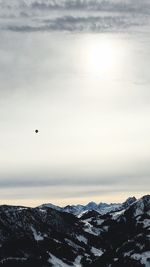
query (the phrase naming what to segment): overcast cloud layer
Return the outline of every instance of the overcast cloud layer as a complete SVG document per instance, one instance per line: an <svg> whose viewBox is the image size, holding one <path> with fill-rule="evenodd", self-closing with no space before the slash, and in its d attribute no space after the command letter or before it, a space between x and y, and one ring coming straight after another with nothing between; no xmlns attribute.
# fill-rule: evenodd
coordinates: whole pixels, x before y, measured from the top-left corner
<svg viewBox="0 0 150 267"><path fill-rule="evenodd" d="M140 196L149 193L150 183L150 115L150 42L149 25L150 0L140 0L62 0L55 1L49 0L0 0L0 197L1 203L20 204L32 206L47 202L53 202L60 205L71 203L84 203L91 200L100 201L122 201L130 195ZM35 129L39 129L39 135L34 134Z"/></svg>
<svg viewBox="0 0 150 267"><path fill-rule="evenodd" d="M0 20L1 24L0 28L3 30L20 31L61 31L59 30L68 31L76 31L80 32L87 31L91 32L116 31L120 31L139 26L145 25L149 19L150 5L149 0L78 0L16 0L0 0Z"/></svg>

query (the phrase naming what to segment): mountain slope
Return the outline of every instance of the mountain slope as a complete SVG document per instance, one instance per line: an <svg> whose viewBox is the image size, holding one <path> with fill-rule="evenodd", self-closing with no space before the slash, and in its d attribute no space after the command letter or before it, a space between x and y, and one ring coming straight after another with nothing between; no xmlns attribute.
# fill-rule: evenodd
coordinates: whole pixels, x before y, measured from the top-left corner
<svg viewBox="0 0 150 267"><path fill-rule="evenodd" d="M150 266L150 196L145 196L139 200L133 201L129 200L121 205L122 209L118 211L112 210L104 214L99 213L95 210L90 210L85 213L81 214L80 218L69 213L63 211L52 205L44 205L34 208L7 206L6 205L0 206L0 266L7 266L15 267L19 266L56 267L106 267L125 267Z"/></svg>
<svg viewBox="0 0 150 267"><path fill-rule="evenodd" d="M150 267L150 196L145 196L134 203L123 212L117 217L115 213L107 215L107 219L106 217L102 226L107 225L108 230L100 236L102 242L102 246L105 250L105 252L96 262L91 264L90 267L99 266L108 266L115 267L119 266L121 267L128 266L132 267L133 266L143 266Z"/></svg>

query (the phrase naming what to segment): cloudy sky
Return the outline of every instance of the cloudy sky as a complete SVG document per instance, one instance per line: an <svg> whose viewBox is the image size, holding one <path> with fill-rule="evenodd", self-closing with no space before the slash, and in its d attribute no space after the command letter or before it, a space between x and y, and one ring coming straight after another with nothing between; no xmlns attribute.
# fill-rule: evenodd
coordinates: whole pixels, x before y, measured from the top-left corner
<svg viewBox="0 0 150 267"><path fill-rule="evenodd" d="M123 201L126 197L134 195L138 197L149 193L150 183L150 48L150 35L149 31L150 23L150 0L15 0L0 0L0 203L15 204L34 206L47 202L51 202L62 206L70 203L86 203L92 200L98 202L104 201L109 202ZM35 129L39 129L39 134L35 134Z"/></svg>

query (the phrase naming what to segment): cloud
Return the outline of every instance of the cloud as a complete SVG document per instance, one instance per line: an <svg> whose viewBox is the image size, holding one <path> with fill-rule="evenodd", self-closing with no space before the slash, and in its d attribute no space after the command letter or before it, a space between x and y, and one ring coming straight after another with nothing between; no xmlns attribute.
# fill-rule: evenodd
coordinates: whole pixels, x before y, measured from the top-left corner
<svg viewBox="0 0 150 267"><path fill-rule="evenodd" d="M38 182L34 180L22 182L18 180L4 182L0 181L0 185L1 203L31 206L35 206L39 205L43 203L47 203L51 202L57 204L61 206L73 203L86 203L92 200L97 202L97 203L102 201L109 202L117 202L124 201L128 197L134 195L137 197L144 195L148 193L149 177L138 177L138 181L137 180L137 177L127 177L123 179L118 177L118 182L116 182L116 179L112 180L112 176L110 179L101 179L97 180L92 178L88 182L84 180L75 179L70 181L54 180L50 181L42 180ZM138 182L142 178L142 184Z"/></svg>
<svg viewBox="0 0 150 267"><path fill-rule="evenodd" d="M117 191L121 189L124 191L129 190L129 184L132 189L137 190L147 190L147 185L150 184L149 178L150 176L150 172L142 172L138 174L134 173L128 174L122 171L122 173L116 172L116 174L94 175L69 174L69 176L64 174L51 175L47 175L43 174L43 177L37 173L32 174L25 176L25 174L21 174L20 176L12 174L10 179L10 175L6 176L0 177L0 189L7 188L23 188L50 187L57 187L55 188L62 187L72 187L71 191L74 191L74 188L78 188L83 187L89 191L92 186L101 188L103 192L107 190L112 191Z"/></svg>
<svg viewBox="0 0 150 267"><path fill-rule="evenodd" d="M113 185L117 183L117 181L115 181L115 179L110 178L106 179L96 178L98 179L89 179L85 178L79 179L76 178L72 179L73 178L67 179L62 179L64 178L58 179L53 179L55 178L47 179L41 179L31 178L30 181L28 177L28 179L22 179L22 176L21 179L14 179L0 180L0 187L3 188L8 188L31 187L35 187L33 188L40 187L45 187L49 186L54 187L59 185L59 187L64 186L73 186L78 187L83 186L86 184L87 187L93 185L97 185L101 186L108 185Z"/></svg>
<svg viewBox="0 0 150 267"><path fill-rule="evenodd" d="M148 9L150 5L148 1L141 1L133 0L127 1L119 0L121 1L107 0L68 0L60 1L62 0L57 1L53 0L47 1L39 1L35 0L37 1L32 1L30 7L34 9L42 10L49 9L56 9L65 10L63 9L70 10L76 10L80 9L81 10L102 11L117 12L134 12L138 13L139 12L148 13Z"/></svg>
<svg viewBox="0 0 150 267"><path fill-rule="evenodd" d="M93 51L94 44L103 42L103 35L74 34L70 35L52 34L39 34L43 32L65 31L70 32L117 32L127 31L134 28L142 30L141 26L147 24L148 1L88 0L76 1L70 0L59 1L45 0L21 0L0 0L0 34L1 38L0 49L1 60L0 64L1 98L1 139L0 146L2 156L0 162L1 169L0 178L1 192L6 192L5 199L11 198L14 191L14 199L19 194L31 199L34 190L37 199L45 197L45 193L47 189L47 200L53 193L54 198L102 195L108 196L111 192L138 191L146 191L149 186L150 169L149 158L149 111L149 40L146 35L139 35L140 41L136 35L129 36L113 35L106 34L104 42L112 48L117 59L112 72L108 70L107 76L100 72L104 79L96 79L92 69L85 66L89 53ZM34 128L39 126L41 133L35 141ZM41 32L38 34L23 34L27 32ZM53 176L53 168L60 171ZM96 59L100 61L101 53ZM25 190L23 195L21 188ZM29 189L31 193L29 198Z"/></svg>
<svg viewBox="0 0 150 267"><path fill-rule="evenodd" d="M31 14L31 12L35 14L40 11L43 12L43 11L50 12L54 10L72 10L77 11L75 10L92 11L118 12L129 13L142 13L149 14L149 12L150 4L148 0L126 0L128 1L120 0L66 0L21 0L23 1L17 0L1 0L0 3L1 12L0 13L2 15L11 14L15 15L16 14L28 14L26 13Z"/></svg>
<svg viewBox="0 0 150 267"><path fill-rule="evenodd" d="M30 25L9 25L5 28L11 31L22 32L47 31L70 31L70 32L74 31L83 32L81 31L94 32L99 32L116 30L125 29L134 26L140 25L142 23L138 22L131 22L129 21L124 17L117 16L117 17L108 16L104 17L81 17L67 16L63 16L65 17L60 17L55 19L51 19L43 20L41 24L45 24L43 25L38 25L34 26Z"/></svg>
<svg viewBox="0 0 150 267"><path fill-rule="evenodd" d="M87 31L101 32L108 31L121 30L129 28L135 26L140 26L145 24L147 20L148 11L150 7L150 3L146 0L142 1L126 1L98 0L46 0L42 1L38 0L22 1L15 0L10 3L10 1L0 1L0 7L1 29L19 32L50 31Z"/></svg>

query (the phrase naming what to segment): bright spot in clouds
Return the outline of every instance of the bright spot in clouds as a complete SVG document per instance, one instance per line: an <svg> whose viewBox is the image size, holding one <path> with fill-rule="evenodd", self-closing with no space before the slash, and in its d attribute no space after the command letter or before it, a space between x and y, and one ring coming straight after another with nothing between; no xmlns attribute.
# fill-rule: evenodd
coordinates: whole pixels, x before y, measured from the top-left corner
<svg viewBox="0 0 150 267"><path fill-rule="evenodd" d="M121 61L123 54L123 49L121 49L121 44L120 44L114 39L109 38L109 36L102 38L98 35L99 36L92 36L85 40L84 45L82 56L82 62L84 71L88 72L92 75L110 74L115 72L119 67L119 62Z"/></svg>
<svg viewBox="0 0 150 267"><path fill-rule="evenodd" d="M149 73L150 65L150 41L149 0L105 0L84 0L80 1L70 0L12 0L0 0L0 127L0 197L1 203L32 205L38 205L44 202L51 202L61 205L75 203L85 203L89 201L102 201L119 202L132 195L138 197L147 193L150 186L150 90L150 77ZM36 126L40 133L35 135Z"/></svg>

